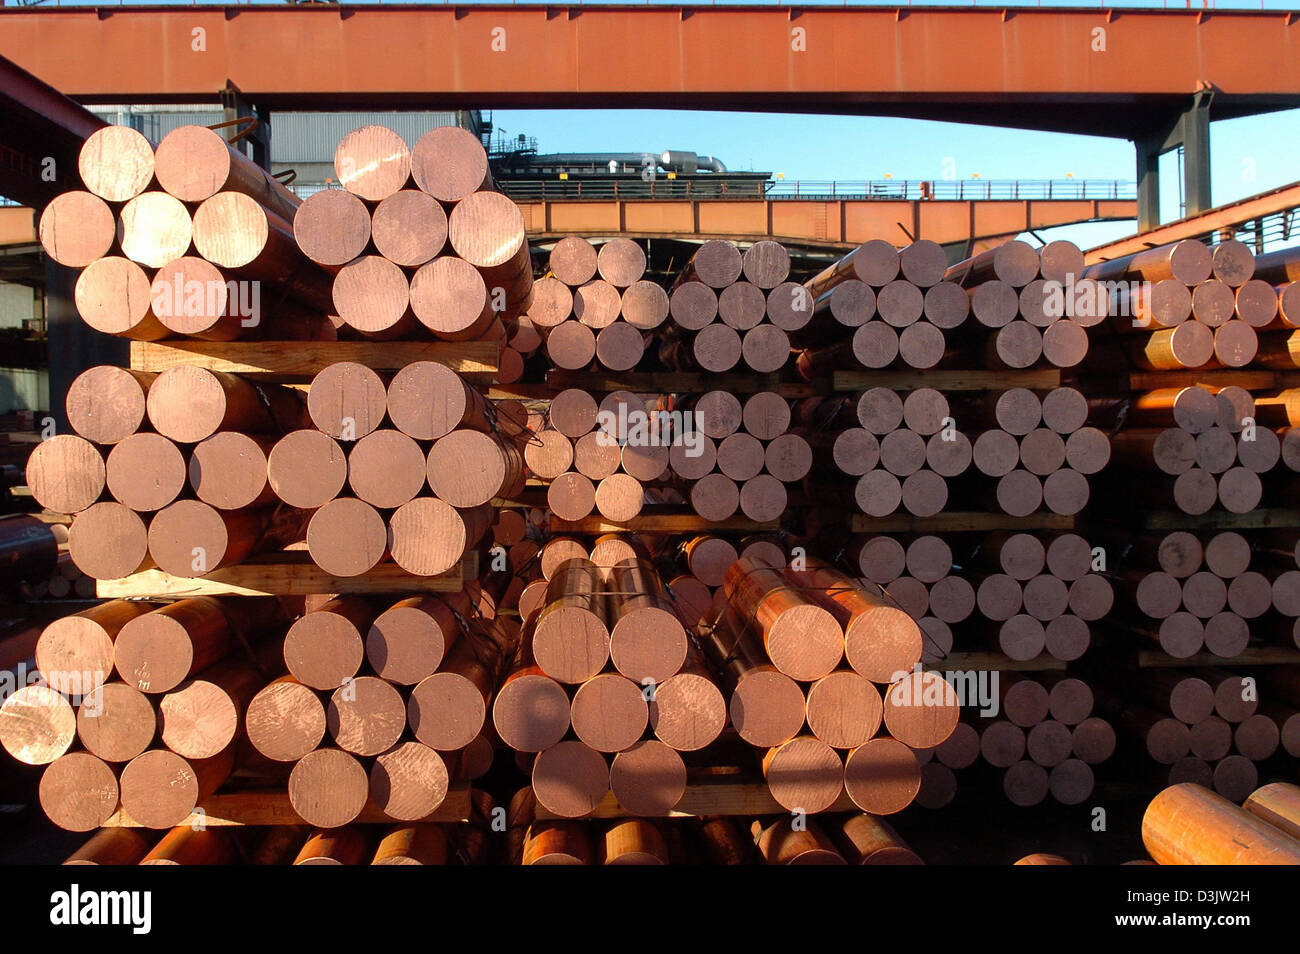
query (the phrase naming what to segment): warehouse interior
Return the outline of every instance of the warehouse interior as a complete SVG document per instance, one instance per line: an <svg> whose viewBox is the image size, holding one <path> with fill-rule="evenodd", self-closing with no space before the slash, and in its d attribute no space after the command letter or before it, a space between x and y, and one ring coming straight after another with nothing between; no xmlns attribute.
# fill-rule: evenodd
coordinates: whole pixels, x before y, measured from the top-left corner
<svg viewBox="0 0 1300 954"><path fill-rule="evenodd" d="M1264 865L1300 864L1300 180L1214 202L1210 137L1217 123L1300 108L1299 19L1266 11L929 8L269 6L217 8L0 8L0 482L8 516L0 519L0 864ZM1132 143L1132 178L895 177L813 183L674 142L616 141L582 152L547 134L548 109L724 110L890 117L1091 135ZM1091 247L1059 236L1090 223L1115 223L1120 236ZM1059 35L1117 63L1100 72L1060 54ZM294 37L297 60L248 55L270 36ZM206 44L193 58L145 56L155 44ZM501 110L523 110L535 129L497 128ZM391 39L433 34L442 55Z"/></svg>

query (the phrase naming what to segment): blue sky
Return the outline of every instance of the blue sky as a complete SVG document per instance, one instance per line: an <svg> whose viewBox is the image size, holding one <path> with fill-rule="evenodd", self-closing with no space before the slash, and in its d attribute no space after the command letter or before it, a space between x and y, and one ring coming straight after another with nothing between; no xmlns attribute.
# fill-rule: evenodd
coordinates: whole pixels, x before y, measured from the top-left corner
<svg viewBox="0 0 1300 954"><path fill-rule="evenodd" d="M839 180L942 178L944 158L952 158L958 178L1009 179L1112 179L1135 179L1133 146L1126 140L891 118L655 110L496 110L492 117L499 131L536 137L540 152L597 151L658 152L672 148L717 156L732 169L751 169L783 173L786 179ZM1300 109L1213 123L1211 129L1212 199L1218 205L1300 179ZM1133 223L1097 223L1050 231L1052 235L1092 246L1134 232ZM1176 177L1162 173L1162 219L1178 218Z"/></svg>

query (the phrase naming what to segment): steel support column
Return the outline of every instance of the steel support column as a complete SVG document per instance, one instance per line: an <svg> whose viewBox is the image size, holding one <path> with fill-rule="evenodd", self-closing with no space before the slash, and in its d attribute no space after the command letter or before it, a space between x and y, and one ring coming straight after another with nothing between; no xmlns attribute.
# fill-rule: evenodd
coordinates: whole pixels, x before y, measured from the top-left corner
<svg viewBox="0 0 1300 954"><path fill-rule="evenodd" d="M1138 232L1150 231L1160 226L1160 185L1159 160L1161 156L1179 147L1183 149L1183 189L1185 206L1182 217L1198 216L1212 207L1210 171L1210 134L1209 119L1213 90L1203 90L1196 93L1186 109L1147 134L1134 140L1137 166Z"/></svg>

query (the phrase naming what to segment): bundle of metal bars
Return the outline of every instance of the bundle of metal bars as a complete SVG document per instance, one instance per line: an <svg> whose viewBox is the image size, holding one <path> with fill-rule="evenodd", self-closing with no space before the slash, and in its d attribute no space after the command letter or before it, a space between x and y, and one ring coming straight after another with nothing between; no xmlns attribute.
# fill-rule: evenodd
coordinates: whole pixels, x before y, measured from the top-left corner
<svg viewBox="0 0 1300 954"><path fill-rule="evenodd" d="M1300 548L1285 515L1300 464L1293 371L1300 367L1300 251L1256 257L1241 243L1178 243L1087 268L1073 244L1007 242L954 265L935 244L869 242L802 283L778 242L705 241L667 289L646 277L646 251L634 240L561 239L535 282L521 211L494 188L481 144L462 129L436 129L411 146L381 126L350 132L335 154L339 184L302 202L209 130L184 126L154 147L133 131L111 126L87 140L80 170L88 191L61 195L41 216L41 242L54 261L78 269L77 306L92 328L129 338L281 341L482 339L500 345L497 382L520 388L491 396L434 360L379 373L354 361L327 362L305 390L185 364L157 372L94 367L73 384L66 409L75 433L44 441L32 456L27 480L41 505L74 516L68 544L74 566L102 580L156 566L173 576L203 577L262 551L301 546L346 591L301 601L233 597L111 602L56 623L22 644L46 677L0 707L0 743L20 760L46 766L40 798L55 823L81 831L127 819L169 832L160 842L108 827L76 859L476 862L489 856L481 827L429 824L449 793L512 761L532 782L510 811L515 863L753 859L785 864L916 858L876 816L953 801L958 772L984 760L1012 804L1080 803L1094 792L1094 768L1132 740L1170 783L1193 779L1237 800L1257 785L1256 763L1296 751L1300 701L1290 670L1241 668L1260 638L1296 646ZM282 800L303 826L250 834L187 833L186 819L219 792ZM446 573L472 550L491 568L445 595L349 594L346 583L388 560L416 578ZM737 814L756 821L645 822L712 797L730 776L758 781ZM1136 692L1091 667L1153 650L1201 665L1175 678L1139 668ZM992 719L943 670L998 673ZM734 369L764 382L738 390L715 378ZM1259 529L1239 521L1261 507L1283 511ZM1176 527L1178 514L1220 520L1214 527ZM475 816L490 814L491 797L470 792ZM595 384L558 384L595 367Z"/></svg>

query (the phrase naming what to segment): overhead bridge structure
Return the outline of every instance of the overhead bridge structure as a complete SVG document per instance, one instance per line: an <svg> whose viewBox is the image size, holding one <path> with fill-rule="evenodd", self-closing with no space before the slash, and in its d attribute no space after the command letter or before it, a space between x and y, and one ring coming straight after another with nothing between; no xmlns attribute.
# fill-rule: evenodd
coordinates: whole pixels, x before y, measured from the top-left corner
<svg viewBox="0 0 1300 954"><path fill-rule="evenodd" d="M1156 225L1158 155L1183 145L1187 212L1194 215L1210 207L1209 122L1300 105L1300 12L1106 8L625 6L287 5L47 7L0 9L0 53L50 85L83 102L189 102L214 100L232 83L252 103L264 108L539 107L683 108L887 115L1124 137L1136 143L1140 226Z"/></svg>

